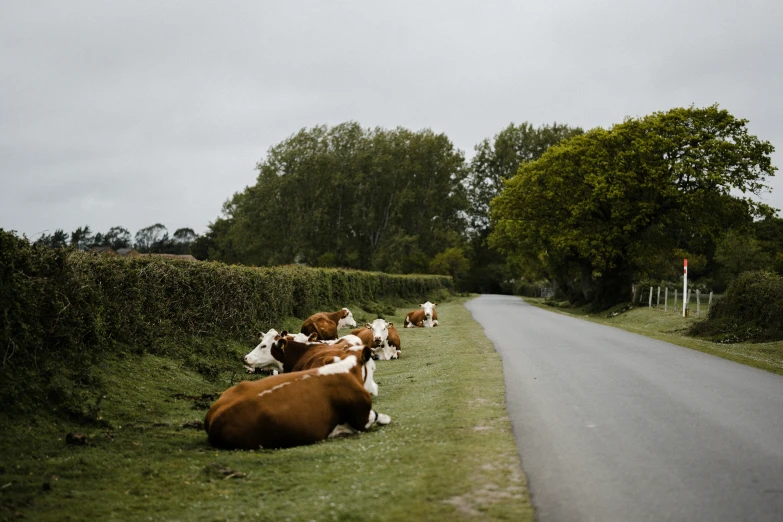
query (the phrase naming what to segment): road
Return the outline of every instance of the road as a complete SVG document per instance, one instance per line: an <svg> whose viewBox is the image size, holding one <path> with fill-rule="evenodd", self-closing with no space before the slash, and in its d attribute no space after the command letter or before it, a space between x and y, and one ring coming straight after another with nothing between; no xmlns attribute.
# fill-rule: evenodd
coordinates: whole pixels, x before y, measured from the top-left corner
<svg viewBox="0 0 783 522"><path fill-rule="evenodd" d="M502 358L509 416L539 521L692 521L783 521L783 377L678 346L534 307L513 296L483 295L465 304L480 324Z"/></svg>

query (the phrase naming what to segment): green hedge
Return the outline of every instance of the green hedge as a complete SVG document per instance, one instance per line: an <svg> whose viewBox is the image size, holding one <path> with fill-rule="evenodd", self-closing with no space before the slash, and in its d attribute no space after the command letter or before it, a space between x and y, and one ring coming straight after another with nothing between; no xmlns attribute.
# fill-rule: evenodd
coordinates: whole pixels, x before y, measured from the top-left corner
<svg viewBox="0 0 783 522"><path fill-rule="evenodd" d="M419 300L454 290L451 277L422 275L397 275L336 269L318 269L296 266L261 268L225 265L220 263L169 260L153 257L128 259L32 245L26 240L0 229L0 398L5 404L25 393L50 393L45 382L63 377L89 385L91 365L95 364L119 342L141 351L155 351L155 347L173 339L220 338L247 340L293 316L303 318L317 311L335 310L347 304L395 300Z"/></svg>
<svg viewBox="0 0 783 522"><path fill-rule="evenodd" d="M783 340L783 277L775 273L767 271L745 272L731 283L721 298L710 307L707 319L694 325L691 334L710 338L713 342L732 343L747 341L772 341Z"/></svg>

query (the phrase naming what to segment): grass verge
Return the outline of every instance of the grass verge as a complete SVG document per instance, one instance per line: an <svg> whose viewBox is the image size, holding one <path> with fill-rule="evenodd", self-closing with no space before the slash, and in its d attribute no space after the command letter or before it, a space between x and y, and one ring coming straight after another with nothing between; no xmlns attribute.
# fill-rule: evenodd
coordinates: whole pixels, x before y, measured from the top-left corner
<svg viewBox="0 0 783 522"><path fill-rule="evenodd" d="M622 329L689 348L778 374L783 375L783 341L760 343L752 343L748 342L728 344L717 343L686 335L688 330L698 319L692 316L685 318L673 312L670 306L667 312L661 308L637 307L609 318L606 312L599 314L589 314L580 308L574 307L561 308L545 305L545 299L524 297L526 302L545 309Z"/></svg>
<svg viewBox="0 0 783 522"><path fill-rule="evenodd" d="M0 519L73 520L434 520L450 519L531 521L533 514L505 407L501 360L463 305L466 298L457 298L438 306L441 327L430 329L400 329L403 354L398 361L378 361L376 380L381 388L373 408L392 416L392 424L360 435L287 450L229 451L211 449L200 426L209 405L226 387L244 378L239 357L253 347L232 342L220 347L232 358L236 357L236 368L208 376L179 359L150 355L121 355L101 363L100 374L108 391L101 399L98 418L90 425L71 423L47 414L0 420ZM66 445L65 434L74 431L87 435L87 445ZM401 326L406 309L397 309L395 315L385 317ZM355 313L358 321L371 318L365 313Z"/></svg>

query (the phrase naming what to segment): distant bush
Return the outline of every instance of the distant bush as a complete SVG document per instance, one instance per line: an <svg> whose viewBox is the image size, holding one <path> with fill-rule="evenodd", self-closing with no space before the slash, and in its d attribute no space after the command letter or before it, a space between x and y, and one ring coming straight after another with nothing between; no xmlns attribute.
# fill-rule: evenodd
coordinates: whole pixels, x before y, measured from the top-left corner
<svg viewBox="0 0 783 522"><path fill-rule="evenodd" d="M255 339L258 333L280 325L292 317L303 318L317 311L332 311L349 304L395 302L441 298L453 290L452 278L446 276L400 275L337 269L318 269L295 266L257 268L202 262L169 260L155 257L126 259L30 244L27 240L0 229L0 402L10 404L21 397L55 395L48 398L55 401L66 387L54 383L70 382L92 386L90 367L121 343L130 346L137 352L166 353L177 339L212 338L243 340ZM378 305L380 312L390 305ZM63 397L64 403L73 398Z"/></svg>
<svg viewBox="0 0 783 522"><path fill-rule="evenodd" d="M783 340L783 277L773 272L765 271L743 273L730 284L722 298L714 302L709 311L707 319L694 325L691 330L690 334L709 338L714 341L724 343L733 343L747 341L768 341Z"/></svg>

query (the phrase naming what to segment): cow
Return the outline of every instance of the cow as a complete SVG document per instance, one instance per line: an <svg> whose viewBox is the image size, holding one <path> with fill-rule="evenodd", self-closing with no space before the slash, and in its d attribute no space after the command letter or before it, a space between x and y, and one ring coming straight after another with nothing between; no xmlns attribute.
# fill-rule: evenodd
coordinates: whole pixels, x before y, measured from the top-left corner
<svg viewBox="0 0 783 522"><path fill-rule="evenodd" d="M425 327L434 327L438 326L438 319L437 312L435 309L438 303L432 303L428 301L425 303L420 305L421 310L416 310L408 313L404 321L404 328Z"/></svg>
<svg viewBox="0 0 783 522"><path fill-rule="evenodd" d="M338 329L342 327L356 327L356 323L351 312L347 307L332 313L322 312L314 314L305 320L301 328L301 333L308 335L315 333L318 335L318 339L325 340L330 340L337 339L338 335Z"/></svg>
<svg viewBox="0 0 783 522"><path fill-rule="evenodd" d="M383 319L374 319L373 323L366 323L364 328L352 330L351 334L357 336L363 341L365 346L370 346L373 350L373 356L380 360L398 359L401 354L399 333L393 323L388 323Z"/></svg>
<svg viewBox="0 0 783 522"><path fill-rule="evenodd" d="M218 448L235 449L284 448L314 443L341 434L365 431L375 424L384 425L391 423L391 417L372 410L372 396L364 384L372 379L371 350L364 346L361 351L348 352L332 364L304 371L276 375L256 381L244 381L226 390L210 408L204 421L209 443Z"/></svg>
<svg viewBox="0 0 783 522"><path fill-rule="evenodd" d="M338 347L349 346L361 346L363 341L355 336L349 335L335 341L317 342L315 333L308 336L303 334L289 335L287 331L279 333L274 329L270 329L267 333L263 334L261 341L251 352L244 356L245 368L248 373L254 373L260 370L270 369L273 373L293 371L293 367L300 356L312 346L334 346ZM287 363L279 350L273 354L273 349L277 341L284 337L289 344Z"/></svg>

